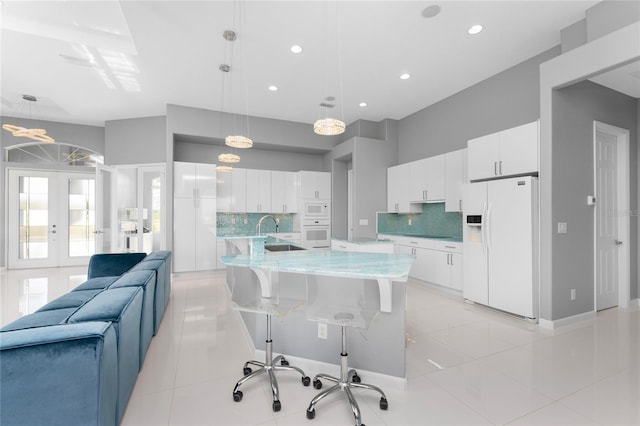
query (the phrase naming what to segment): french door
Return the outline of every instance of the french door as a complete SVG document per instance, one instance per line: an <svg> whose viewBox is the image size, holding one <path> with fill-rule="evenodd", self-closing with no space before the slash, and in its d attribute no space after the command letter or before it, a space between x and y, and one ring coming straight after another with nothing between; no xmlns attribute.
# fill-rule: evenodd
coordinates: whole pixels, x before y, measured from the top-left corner
<svg viewBox="0 0 640 426"><path fill-rule="evenodd" d="M95 174L87 173L17 169L9 169L8 181L8 267L12 269L84 265L88 263L89 257L96 252L95 234L96 226L95 207L96 193Z"/></svg>

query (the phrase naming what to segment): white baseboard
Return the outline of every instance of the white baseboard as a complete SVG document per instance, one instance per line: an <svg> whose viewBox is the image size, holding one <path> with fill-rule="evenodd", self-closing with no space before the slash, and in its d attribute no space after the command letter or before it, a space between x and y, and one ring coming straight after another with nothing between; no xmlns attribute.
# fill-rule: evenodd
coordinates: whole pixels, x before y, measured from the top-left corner
<svg viewBox="0 0 640 426"><path fill-rule="evenodd" d="M539 319L539 326L543 328L550 329L556 329L567 326L572 325L584 321L593 319L597 316L595 311L591 311L557 320L553 320Z"/></svg>
<svg viewBox="0 0 640 426"><path fill-rule="evenodd" d="M337 364L333 364L284 354L287 361L292 365L300 368L312 379L315 374L322 373L328 374L336 377L340 377L340 366ZM407 379L383 374L360 369L357 369L358 375L362 378L362 382L372 384L383 389L391 389L404 391L407 387ZM255 350L255 359L262 361L266 358L266 354L264 350ZM273 353L274 357L281 354Z"/></svg>

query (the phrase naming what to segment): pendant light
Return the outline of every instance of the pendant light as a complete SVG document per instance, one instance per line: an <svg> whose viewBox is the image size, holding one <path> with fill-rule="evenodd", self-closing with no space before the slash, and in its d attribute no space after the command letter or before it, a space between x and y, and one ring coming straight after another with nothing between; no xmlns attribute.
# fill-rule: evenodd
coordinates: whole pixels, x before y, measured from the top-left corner
<svg viewBox="0 0 640 426"><path fill-rule="evenodd" d="M330 103L336 98L328 95L329 87L329 70L332 62L326 61L325 90L325 98L320 104L324 113L324 117L320 118L314 123L313 128L315 133L320 135L329 136L339 135L345 132L346 126L342 119L328 117L328 110L336 105ZM340 33L340 22L338 14L338 2L335 3L336 11L336 23L337 45L335 51L337 54L338 80L340 95L340 115L343 116L343 101L342 72ZM324 39L326 44L324 57L329 59L334 51L331 47L329 41L331 32L329 28L329 20L328 1L324 3L325 20L326 24L325 29L326 33Z"/></svg>
<svg viewBox="0 0 640 426"><path fill-rule="evenodd" d="M223 73L221 92L220 124L220 130L224 129L223 123L224 123L226 92L227 92L226 88L230 79L229 74L231 71L231 65L224 63L219 66L219 70ZM230 164L237 164L240 160L240 156L232 152L228 152L226 153L222 153L218 155L218 161L223 164L215 166L218 172L232 172L233 168ZM223 33L223 38L228 42L233 42L236 38L235 32L231 30L225 30ZM233 48L225 43L225 60L230 59L229 63L231 63L232 58L227 58L227 48L231 49ZM233 147L227 144L226 137L225 140L225 145Z"/></svg>
<svg viewBox="0 0 640 426"><path fill-rule="evenodd" d="M19 126L11 124L5 124L1 127L5 130L9 131L13 136L18 137L24 137L41 142L50 143L54 143L55 139L46 134L47 133L45 129L33 128L32 129ZM29 119L31 119L31 109L32 103L38 102L35 96L25 94L22 97L23 100L28 101Z"/></svg>

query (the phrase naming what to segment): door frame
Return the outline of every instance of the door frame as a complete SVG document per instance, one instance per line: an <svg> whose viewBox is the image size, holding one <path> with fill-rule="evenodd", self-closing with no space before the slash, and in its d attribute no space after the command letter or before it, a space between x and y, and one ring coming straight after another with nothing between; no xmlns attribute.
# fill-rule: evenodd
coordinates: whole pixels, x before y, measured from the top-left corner
<svg viewBox="0 0 640 426"><path fill-rule="evenodd" d="M596 170L596 154L597 132L604 133L615 137L617 142L616 176L617 180L617 205L615 213L618 217L618 236L623 242L618 251L618 306L626 308L630 302L630 243L631 239L630 228L630 189L629 144L630 134L629 130L594 120L593 125L593 177L594 193L596 197L596 204L601 195L595 194L597 177ZM594 311L597 311L597 288L595 281L597 274L597 257L596 236L597 210L594 210L593 230L594 288Z"/></svg>

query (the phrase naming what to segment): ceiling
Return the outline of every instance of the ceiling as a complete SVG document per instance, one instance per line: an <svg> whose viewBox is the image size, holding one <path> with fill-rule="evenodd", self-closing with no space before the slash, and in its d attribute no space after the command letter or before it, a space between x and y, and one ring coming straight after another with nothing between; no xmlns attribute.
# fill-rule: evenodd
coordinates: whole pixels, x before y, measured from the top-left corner
<svg viewBox="0 0 640 426"><path fill-rule="evenodd" d="M311 123L326 114L319 105L328 95L336 98L328 115L344 119L348 123L361 119L377 122L386 118L401 119L411 114L559 44L560 30L579 20L596 1L437 1L233 1L47 1L43 2L1 1L1 115L103 126L109 120L165 115L167 103L307 123ZM440 13L429 19L422 15L426 7L440 5ZM234 28L238 36L235 42L224 41L222 32ZM468 27L479 22L485 30L473 36L467 34ZM24 93L38 97L36 105L21 99ZM300 44L304 50L297 55L288 51L291 45ZM218 68L221 63L231 64L231 73L222 73ZM401 73L410 73L411 79L400 80ZM624 75L640 74L635 68ZM270 85L278 86L278 91L267 90Z"/></svg>

